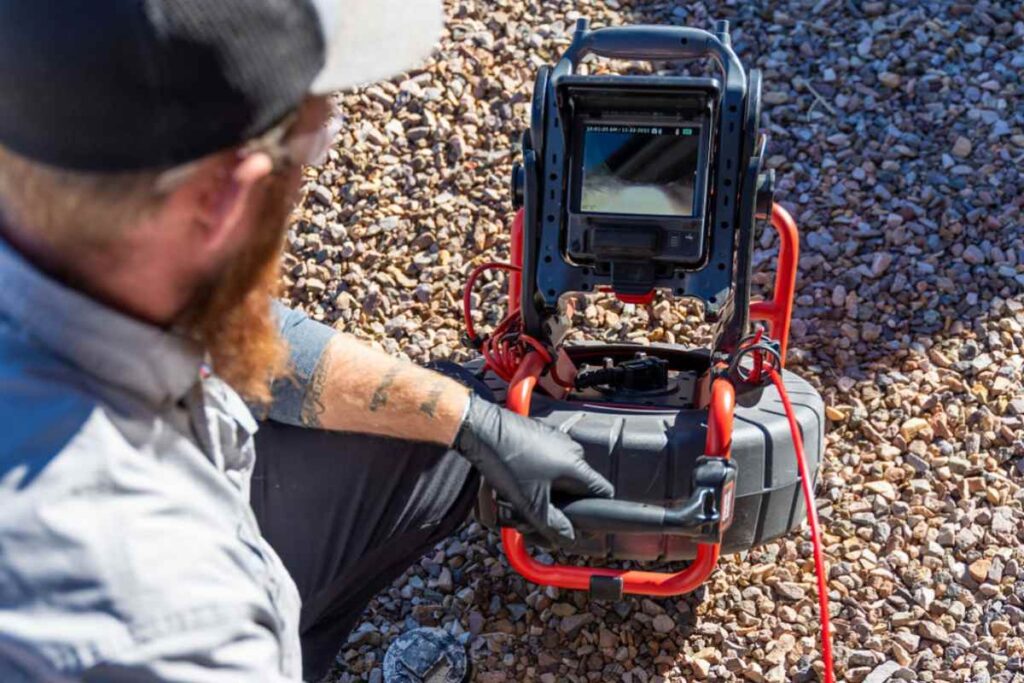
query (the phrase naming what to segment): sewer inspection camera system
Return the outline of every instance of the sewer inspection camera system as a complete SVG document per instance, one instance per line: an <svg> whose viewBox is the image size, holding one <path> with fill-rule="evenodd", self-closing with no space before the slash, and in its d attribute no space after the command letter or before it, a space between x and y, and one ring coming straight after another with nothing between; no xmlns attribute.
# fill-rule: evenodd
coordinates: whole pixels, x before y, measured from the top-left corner
<svg viewBox="0 0 1024 683"><path fill-rule="evenodd" d="M615 484L615 498L555 501L575 526L577 539L567 553L587 558L587 566L540 563L527 549L545 542L526 533L511 509L484 485L476 511L483 524L499 529L510 566L534 583L588 591L594 598L616 600L627 594L670 596L694 591L710 576L720 555L743 552L794 530L809 515L821 598L827 600L819 532L813 504L813 480L823 452L824 405L812 385L784 369L798 259L798 231L787 211L773 203L774 172L764 167L765 137L760 133L761 75L757 69L746 72L731 47L727 21L718 21L713 32L687 27L636 26L593 29L581 18L568 48L554 67L542 66L536 77L529 128L523 133L521 162L515 165L511 186L514 214L509 263L484 263L469 275L464 303L468 342L482 354L474 366L509 408L563 430L583 446L588 463ZM655 297L686 297L699 301L715 332L709 348L694 349L672 344L565 343L575 294L608 291L627 304L649 305ZM713 60L719 77L577 74L581 59L588 55L629 60ZM508 270L509 311L488 336L475 333L469 295L481 272L490 269ZM750 284L754 236L759 221L769 221L780 237L772 298L751 302ZM596 566L618 560L682 564L681 570L669 573ZM828 612L821 603L826 680L831 680Z"/></svg>

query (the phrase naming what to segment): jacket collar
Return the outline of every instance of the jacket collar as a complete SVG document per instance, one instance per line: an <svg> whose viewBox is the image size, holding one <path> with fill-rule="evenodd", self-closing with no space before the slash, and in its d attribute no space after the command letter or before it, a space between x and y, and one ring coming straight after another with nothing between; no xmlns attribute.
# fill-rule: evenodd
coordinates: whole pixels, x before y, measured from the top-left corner
<svg viewBox="0 0 1024 683"><path fill-rule="evenodd" d="M84 372L106 383L118 386L157 404L180 401L198 380L204 357L199 346L180 335L135 319L114 310L50 278L30 263L7 243L0 238L0 318L6 318L14 328L35 343Z"/></svg>

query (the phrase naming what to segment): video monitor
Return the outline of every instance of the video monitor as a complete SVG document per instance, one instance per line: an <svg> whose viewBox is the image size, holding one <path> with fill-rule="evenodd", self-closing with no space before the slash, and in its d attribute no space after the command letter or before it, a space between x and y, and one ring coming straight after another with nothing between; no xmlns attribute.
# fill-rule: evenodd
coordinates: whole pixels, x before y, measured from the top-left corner
<svg viewBox="0 0 1024 683"><path fill-rule="evenodd" d="M699 161L700 126L651 126L595 125L585 125L583 140L583 164L579 211L586 213L686 217L693 217L695 209L694 195Z"/></svg>

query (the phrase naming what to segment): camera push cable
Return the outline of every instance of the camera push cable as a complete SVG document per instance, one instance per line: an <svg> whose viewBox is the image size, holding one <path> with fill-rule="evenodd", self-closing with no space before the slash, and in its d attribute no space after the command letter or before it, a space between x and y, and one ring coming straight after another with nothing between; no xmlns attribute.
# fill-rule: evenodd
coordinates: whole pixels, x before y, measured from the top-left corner
<svg viewBox="0 0 1024 683"><path fill-rule="evenodd" d="M807 465L802 434L781 375L782 359L779 344L765 335L764 328L759 328L755 333L741 341L730 359L727 371L737 383L759 385L766 383L765 378L773 384L779 394L789 425L804 498L813 551L820 616L822 653L825 682L831 683L835 682L831 637L831 632L827 578L820 528L814 496L813 486ZM749 354L753 365L748 371L741 367L741 361Z"/></svg>
<svg viewBox="0 0 1024 683"><path fill-rule="evenodd" d="M746 383L764 383L765 375L779 393L789 425L804 497L813 551L820 616L822 656L825 683L835 682L826 569L820 527L815 503L813 487L807 466L802 435L780 373L781 359L777 344L765 336L760 328L756 333L741 342L729 365L729 371L738 381ZM485 368L489 368L504 381L509 383L529 350L536 350L546 364L552 362L552 356L542 343L522 332L519 312L513 306L495 327L491 334L482 336L477 335L472 319L471 295L477 279L487 270L503 270L516 273L521 272L521 267L509 263L487 262L474 268L467 279L463 296L463 310L467 341L483 355ZM752 356L753 366L746 374L739 364L745 355Z"/></svg>
<svg viewBox="0 0 1024 683"><path fill-rule="evenodd" d="M833 666L829 604L826 570L819 522L813 495L813 489L806 462L803 439L795 417L795 413L787 393L781 376L775 368L768 366L767 371L768 376L780 395L789 424L804 497L813 550L813 555L817 584L821 629L822 658L824 666L824 680L828 683L835 682Z"/></svg>

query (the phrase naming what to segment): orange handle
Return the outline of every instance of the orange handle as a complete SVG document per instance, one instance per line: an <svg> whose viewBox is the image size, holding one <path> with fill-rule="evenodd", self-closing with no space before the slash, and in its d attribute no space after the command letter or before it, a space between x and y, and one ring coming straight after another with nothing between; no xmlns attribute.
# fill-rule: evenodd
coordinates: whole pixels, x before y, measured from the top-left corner
<svg viewBox="0 0 1024 683"><path fill-rule="evenodd" d="M754 302L749 306L752 320L763 320L769 323L768 335L779 342L781 359L784 366L788 345L789 330L792 317L793 302L799 257L799 236L798 229L791 215L780 204L773 204L771 222L780 237L780 246L774 287L771 300Z"/></svg>
<svg viewBox="0 0 1024 683"><path fill-rule="evenodd" d="M719 549L718 544L698 544L696 559L685 569L676 573L668 573L584 567L556 564L549 565L540 563L529 554L522 535L513 528L503 528L501 534L505 552L513 568L525 578L534 583L578 590L589 590L591 577L615 577L621 579L624 593L658 596L672 596L693 591L705 582L717 564ZM706 454L729 458L735 401L735 387L726 379L716 379L712 387L705 449ZM546 364L537 352L530 352L524 359L510 385L507 401L507 408L523 415L529 415L532 392Z"/></svg>

